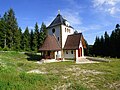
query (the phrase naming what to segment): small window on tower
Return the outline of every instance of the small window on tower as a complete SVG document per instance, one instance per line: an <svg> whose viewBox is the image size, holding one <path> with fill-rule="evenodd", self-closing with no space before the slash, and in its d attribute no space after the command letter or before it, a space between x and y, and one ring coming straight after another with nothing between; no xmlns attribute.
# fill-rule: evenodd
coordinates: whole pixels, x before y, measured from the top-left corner
<svg viewBox="0 0 120 90"><path fill-rule="evenodd" d="M55 33L55 29L53 27L52 32L53 33Z"/></svg>
<svg viewBox="0 0 120 90"><path fill-rule="evenodd" d="M58 40L59 42L59 38L58 36Z"/></svg>
<svg viewBox="0 0 120 90"><path fill-rule="evenodd" d="M69 29L67 27L67 32L69 32Z"/></svg>
<svg viewBox="0 0 120 90"><path fill-rule="evenodd" d="M66 33L66 29L65 27L65 31Z"/></svg>
<svg viewBox="0 0 120 90"><path fill-rule="evenodd" d="M69 33L71 33L71 30L69 28Z"/></svg>

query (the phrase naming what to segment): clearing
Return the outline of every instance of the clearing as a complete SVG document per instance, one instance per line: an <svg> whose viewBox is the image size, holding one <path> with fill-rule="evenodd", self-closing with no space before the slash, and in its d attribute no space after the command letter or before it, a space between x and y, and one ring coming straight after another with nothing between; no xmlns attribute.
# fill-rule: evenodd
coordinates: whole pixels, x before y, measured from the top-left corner
<svg viewBox="0 0 120 90"><path fill-rule="evenodd" d="M36 54L27 53L23 53L11 51L12 52L0 52L0 90L45 90L92 90L120 90L120 59L110 59L113 61L109 62L94 63L82 64L76 64L73 62L68 62L70 61L65 62L61 62L49 63L40 64L36 63L40 58L40 56Z"/></svg>

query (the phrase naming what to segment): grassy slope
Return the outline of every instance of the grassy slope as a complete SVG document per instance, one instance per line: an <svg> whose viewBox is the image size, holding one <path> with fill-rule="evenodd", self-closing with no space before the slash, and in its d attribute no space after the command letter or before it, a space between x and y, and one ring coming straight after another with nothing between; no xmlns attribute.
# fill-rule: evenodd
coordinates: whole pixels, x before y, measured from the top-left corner
<svg viewBox="0 0 120 90"><path fill-rule="evenodd" d="M24 54L16 52L0 52L0 90L43 90L52 90L50 89L64 90L87 90L91 89L96 90L115 90L113 89L119 90L120 88L120 60L118 60L114 59L113 62L107 63L86 64L76 64L72 62L62 62L56 63L42 64L38 64L34 62L36 61L29 61L31 60L30 56L28 56ZM43 74L27 73L27 72L31 70L35 70L35 69L40 70L41 72L45 72L47 73Z"/></svg>

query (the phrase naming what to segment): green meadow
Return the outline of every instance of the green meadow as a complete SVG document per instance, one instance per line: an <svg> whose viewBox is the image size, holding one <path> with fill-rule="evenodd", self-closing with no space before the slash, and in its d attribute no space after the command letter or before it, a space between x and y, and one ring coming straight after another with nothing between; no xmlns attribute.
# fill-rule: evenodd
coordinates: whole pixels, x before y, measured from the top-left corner
<svg viewBox="0 0 120 90"><path fill-rule="evenodd" d="M120 90L120 59L110 59L113 61L109 62L105 62L90 64L75 64L75 62L64 62L50 63L46 63L40 64L36 63L38 59L39 60L40 60L40 56L36 54L32 53L25 53L10 51L12 52L0 52L0 90Z"/></svg>

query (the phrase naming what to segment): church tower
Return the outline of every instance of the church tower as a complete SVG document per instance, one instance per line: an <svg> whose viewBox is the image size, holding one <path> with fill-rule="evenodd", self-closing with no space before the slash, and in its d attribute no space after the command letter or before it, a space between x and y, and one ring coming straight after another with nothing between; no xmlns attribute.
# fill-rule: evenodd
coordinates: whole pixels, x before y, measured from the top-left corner
<svg viewBox="0 0 120 90"><path fill-rule="evenodd" d="M57 40L58 40L59 43L61 47L62 50L64 46L68 35L73 34L74 30L72 26L71 27L69 23L66 19L65 20L59 12L58 14L54 20L52 22L47 28L49 36L50 35L55 35Z"/></svg>

